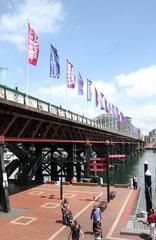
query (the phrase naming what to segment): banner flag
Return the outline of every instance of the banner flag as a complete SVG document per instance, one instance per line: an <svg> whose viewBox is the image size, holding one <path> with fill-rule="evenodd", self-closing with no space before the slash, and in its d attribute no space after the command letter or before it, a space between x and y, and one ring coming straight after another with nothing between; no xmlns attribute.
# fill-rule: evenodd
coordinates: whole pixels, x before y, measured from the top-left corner
<svg viewBox="0 0 156 240"><path fill-rule="evenodd" d="M60 76L60 71L59 58L58 54L57 49L52 46L52 43L50 46L50 77L55 78L59 78Z"/></svg>
<svg viewBox="0 0 156 240"><path fill-rule="evenodd" d="M125 122L125 118L122 112L120 110L120 122L123 123Z"/></svg>
<svg viewBox="0 0 156 240"><path fill-rule="evenodd" d="M67 88L70 88L74 89L75 87L75 75L73 70L73 66L67 59L66 62L67 65L66 66L67 82Z"/></svg>
<svg viewBox="0 0 156 240"><path fill-rule="evenodd" d="M92 97L92 93L91 89L92 81L91 82L88 78L87 81L87 101L91 101Z"/></svg>
<svg viewBox="0 0 156 240"><path fill-rule="evenodd" d="M105 109L106 113L109 113L108 104L106 98L104 98L105 104Z"/></svg>
<svg viewBox="0 0 156 240"><path fill-rule="evenodd" d="M97 89L95 87L95 103L96 107L98 107L99 101L99 97Z"/></svg>
<svg viewBox="0 0 156 240"><path fill-rule="evenodd" d="M115 111L116 117L119 121L120 119L120 117L118 107L115 107Z"/></svg>
<svg viewBox="0 0 156 240"><path fill-rule="evenodd" d="M112 112L112 117L115 118L115 108L113 104L112 103L112 108L111 106Z"/></svg>
<svg viewBox="0 0 156 240"><path fill-rule="evenodd" d="M78 75L78 95L83 95L83 88L84 82L80 73Z"/></svg>
<svg viewBox="0 0 156 240"><path fill-rule="evenodd" d="M104 110L104 94L100 92L100 98L101 110Z"/></svg>
<svg viewBox="0 0 156 240"><path fill-rule="evenodd" d="M111 107L112 105L109 100L107 100L108 112L111 116L112 112L112 108Z"/></svg>
<svg viewBox="0 0 156 240"><path fill-rule="evenodd" d="M38 37L34 30L31 28L29 22L28 25L28 63L34 65L38 64L37 63L39 52L39 50Z"/></svg>

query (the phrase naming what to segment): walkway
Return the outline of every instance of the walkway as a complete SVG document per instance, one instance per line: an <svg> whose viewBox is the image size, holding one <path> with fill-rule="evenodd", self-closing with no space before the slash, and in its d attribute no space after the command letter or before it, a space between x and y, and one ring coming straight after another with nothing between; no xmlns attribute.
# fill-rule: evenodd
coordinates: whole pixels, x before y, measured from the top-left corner
<svg viewBox="0 0 156 240"><path fill-rule="evenodd" d="M10 196L11 213L0 213L0 237L3 240L67 240L70 231L69 227L62 225L61 219L60 202L60 185L44 184ZM115 188L117 195L108 205L106 209L103 213L103 230L104 234L108 240L117 240L142 239L138 236L120 235L120 229L126 226L130 214L135 204L139 190L130 190L126 188ZM99 199L97 202L101 200L106 200L107 190L105 187L93 187L81 186L63 185L64 196L69 200L71 210L76 218L77 217L85 234L85 240L93 240L92 229L92 224L90 221L90 214L95 198ZM110 190L115 190L112 186Z"/></svg>

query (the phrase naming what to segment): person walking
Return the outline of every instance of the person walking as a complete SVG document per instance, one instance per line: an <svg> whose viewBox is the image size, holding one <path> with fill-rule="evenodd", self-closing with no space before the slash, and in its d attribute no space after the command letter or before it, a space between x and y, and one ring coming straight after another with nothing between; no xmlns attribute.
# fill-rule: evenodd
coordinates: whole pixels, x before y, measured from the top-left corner
<svg viewBox="0 0 156 240"><path fill-rule="evenodd" d="M104 240L101 226L101 223L96 225L98 226L95 228L95 234L94 232L95 240L102 240L103 239Z"/></svg>
<svg viewBox="0 0 156 240"><path fill-rule="evenodd" d="M150 236L152 240L155 240L156 234L155 235L156 220L156 215L154 211L154 209L150 209L147 219L147 220L149 224L149 226Z"/></svg>
<svg viewBox="0 0 156 240"><path fill-rule="evenodd" d="M95 233L95 229L97 228L97 225L101 224L102 216L102 214L100 208L96 205L94 205L92 210L91 213L90 218L93 223L93 227L92 225L93 229L93 233Z"/></svg>
<svg viewBox="0 0 156 240"><path fill-rule="evenodd" d="M137 185L138 181L136 176L134 176L133 179L133 189L136 190L137 190Z"/></svg>
<svg viewBox="0 0 156 240"><path fill-rule="evenodd" d="M61 203L62 219L63 223L66 223L66 213L69 209L69 203L67 199L65 197Z"/></svg>
<svg viewBox="0 0 156 240"><path fill-rule="evenodd" d="M72 240L70 239L75 240L80 240L82 236L82 239L84 239L84 235L82 231L81 226L76 219L75 221L74 219L72 226L71 225L71 230L69 236L68 235L68 240Z"/></svg>

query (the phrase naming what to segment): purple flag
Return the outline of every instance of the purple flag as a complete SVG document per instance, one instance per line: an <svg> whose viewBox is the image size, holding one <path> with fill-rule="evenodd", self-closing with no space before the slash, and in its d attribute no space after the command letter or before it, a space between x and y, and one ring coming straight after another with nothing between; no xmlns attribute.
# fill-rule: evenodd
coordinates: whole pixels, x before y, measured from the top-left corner
<svg viewBox="0 0 156 240"><path fill-rule="evenodd" d="M83 88L84 82L80 73L78 75L78 95L83 95Z"/></svg>
<svg viewBox="0 0 156 240"><path fill-rule="evenodd" d="M113 104L112 105L112 117L115 118L115 108Z"/></svg>
<svg viewBox="0 0 156 240"><path fill-rule="evenodd" d="M119 121L120 121L120 116L118 108L116 106L115 110L116 109L115 113L116 111L116 116Z"/></svg>
<svg viewBox="0 0 156 240"><path fill-rule="evenodd" d="M75 88L75 75L73 70L73 66L67 59L66 62L67 65L66 66L67 82L67 88L73 88L71 89Z"/></svg>
<svg viewBox="0 0 156 240"><path fill-rule="evenodd" d="M101 106L101 110L104 110L104 94L100 92L100 100Z"/></svg>
<svg viewBox="0 0 156 240"><path fill-rule="evenodd" d="M112 110L111 106L112 106L109 100L107 100L108 112L111 116L112 112Z"/></svg>
<svg viewBox="0 0 156 240"><path fill-rule="evenodd" d="M60 70L59 59L57 49L56 49L51 45L50 44L51 49L50 56L50 77L55 78L59 78L60 74Z"/></svg>
<svg viewBox="0 0 156 240"><path fill-rule="evenodd" d="M108 112L109 114L108 104L106 98L104 98L105 104L105 108L104 108L107 114Z"/></svg>
<svg viewBox="0 0 156 240"><path fill-rule="evenodd" d="M97 89L95 87L95 104L97 108L99 103L99 98Z"/></svg>
<svg viewBox="0 0 156 240"><path fill-rule="evenodd" d="M91 101L92 97L92 93L91 89L92 81L91 82L88 78L87 81L87 101Z"/></svg>

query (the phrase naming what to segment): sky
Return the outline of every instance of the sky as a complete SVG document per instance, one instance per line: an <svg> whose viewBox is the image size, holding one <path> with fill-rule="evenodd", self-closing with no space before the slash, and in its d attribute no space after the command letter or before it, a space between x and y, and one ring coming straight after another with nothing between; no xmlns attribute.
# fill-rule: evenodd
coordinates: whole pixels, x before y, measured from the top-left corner
<svg viewBox="0 0 156 240"><path fill-rule="evenodd" d="M155 29L156 23L156 0L151 0L76 0L0 0L0 67L8 70L0 73L0 83L12 88L18 86L19 91L26 92L35 97L70 110L77 113L82 114L90 118L94 118L101 113L100 107L95 106L94 94L91 102L87 102L86 97L86 79L93 81L92 90L96 87L98 92L102 92L109 101L121 111L124 115L132 118L132 123L135 127L140 128L144 135L148 134L152 129L156 128L156 33ZM29 64L27 69L27 20L38 36L38 40L40 49L38 61L36 66ZM67 89L66 86L66 58L73 64L75 73L77 78L79 71L84 81L84 95L78 97L77 84L75 89ZM61 72L59 79L49 78L50 44L52 44L58 51Z"/></svg>

